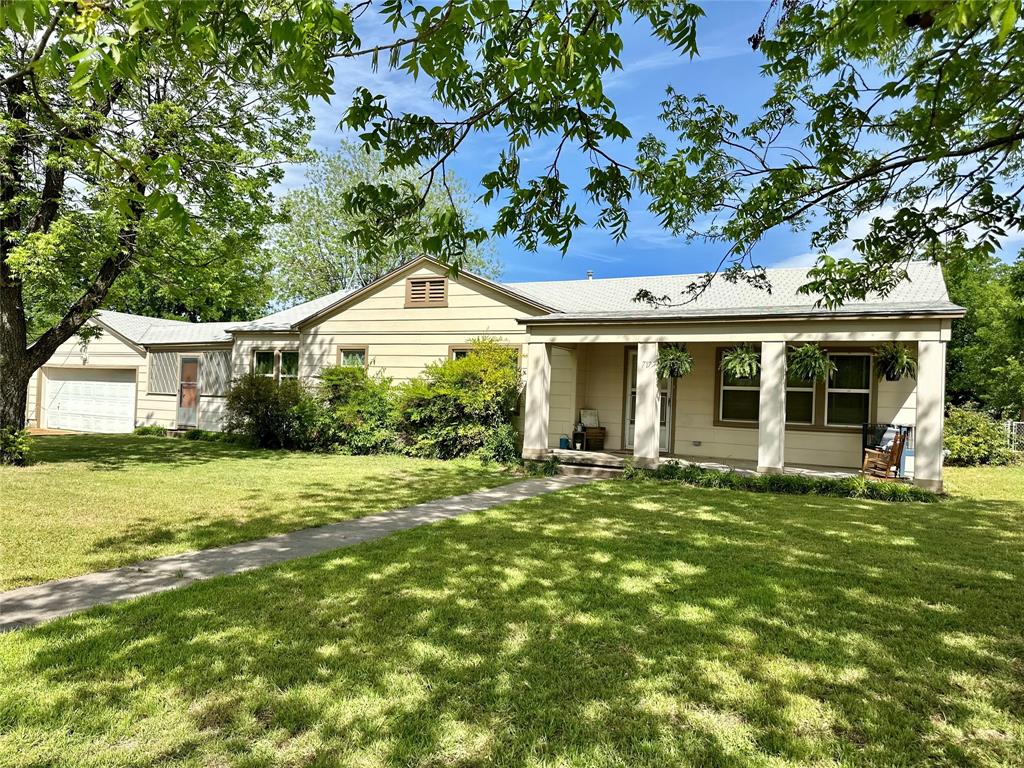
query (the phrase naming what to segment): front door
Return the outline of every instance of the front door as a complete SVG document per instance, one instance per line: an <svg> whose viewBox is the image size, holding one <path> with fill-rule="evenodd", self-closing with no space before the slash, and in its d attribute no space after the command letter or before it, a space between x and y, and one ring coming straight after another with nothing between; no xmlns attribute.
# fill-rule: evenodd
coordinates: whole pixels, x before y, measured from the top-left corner
<svg viewBox="0 0 1024 768"><path fill-rule="evenodd" d="M634 447L636 393L637 383L637 349L631 349L628 353L628 363L627 380L629 387L626 396L626 449ZM663 379L658 382L660 391L659 414L660 423L659 450L664 453L669 451L671 432L671 415L673 409L670 380Z"/></svg>
<svg viewBox="0 0 1024 768"><path fill-rule="evenodd" d="M177 413L177 428L196 427L198 423L198 417L199 391L198 387L199 371L199 358L182 356L180 362L180 383Z"/></svg>

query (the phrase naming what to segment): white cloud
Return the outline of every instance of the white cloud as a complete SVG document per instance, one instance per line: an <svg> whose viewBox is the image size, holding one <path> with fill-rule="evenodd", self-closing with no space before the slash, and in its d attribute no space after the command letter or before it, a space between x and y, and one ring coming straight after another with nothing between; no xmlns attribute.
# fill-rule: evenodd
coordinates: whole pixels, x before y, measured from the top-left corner
<svg viewBox="0 0 1024 768"><path fill-rule="evenodd" d="M854 242L868 235L872 220L876 218L888 219L896 213L896 206L884 206L871 213L863 214L850 221L847 228L848 237L829 248L829 253L833 258L860 261L862 256L854 250ZM772 262L770 266L778 268L814 266L820 254L811 250L793 255L780 258ZM1000 252L1005 255L1012 249L1017 250L1024 242L1024 231L1018 229L1009 231L1001 243ZM968 226L965 231L969 242L980 238L981 230L976 226Z"/></svg>

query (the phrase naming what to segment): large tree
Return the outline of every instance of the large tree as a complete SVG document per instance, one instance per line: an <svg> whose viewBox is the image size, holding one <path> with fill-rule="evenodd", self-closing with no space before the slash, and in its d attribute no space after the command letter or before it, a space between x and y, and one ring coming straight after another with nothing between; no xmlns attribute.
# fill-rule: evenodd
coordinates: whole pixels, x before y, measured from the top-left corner
<svg viewBox="0 0 1024 768"><path fill-rule="evenodd" d="M986 254L954 253L946 257L944 270L951 300L967 308L966 316L953 325L948 357L947 390L954 402L975 402L998 414L1011 418L1020 418L1024 411L1024 252L1012 266Z"/></svg>
<svg viewBox="0 0 1024 768"><path fill-rule="evenodd" d="M165 219L147 219L140 223L134 267L118 278L102 302L105 309L180 320L203 321L249 320L265 312L272 299L272 260L263 245L263 228L247 215L242 222L225 222L226 229L215 231L200 226L184 232L176 221ZM29 339L35 339L59 321L69 306L89 288L90 281L103 262L117 254L119 229L116 217L68 213L52 225L49 237L33 237L12 259L22 280Z"/></svg>
<svg viewBox="0 0 1024 768"><path fill-rule="evenodd" d="M270 214L269 186L280 177L279 162L294 155L310 125L308 97L329 94L332 80L326 61L338 44L335 30L348 17L326 0L288 3L264 2L178 3L21 2L0 4L0 306L0 430L22 424L28 377L105 302L116 281L126 272L165 268L174 251L146 242L173 225L172 237L215 238L221 233L261 226ZM64 290L73 297L29 345L30 304L37 283L52 305ZM196 289L210 288L209 282L197 278ZM96 248L75 247L89 239ZM180 266L202 271L201 263Z"/></svg>
<svg viewBox="0 0 1024 768"><path fill-rule="evenodd" d="M309 300L335 291L365 286L402 264L425 253L421 235L430 231L430 222L454 203L464 220L473 221L465 184L452 174L429 190L420 167L381 168L381 152L368 151L352 141L343 141L335 153L314 153L307 166L306 184L283 195L282 208L286 220L272 227L269 236L269 248L273 257L277 300L288 302ZM407 188L424 199L422 204L394 224L350 210L347 203L353 191L362 185L380 183ZM501 272L489 243L469 243L460 266L485 276L495 277ZM364 248L354 233L366 230L376 231L371 248Z"/></svg>
<svg viewBox="0 0 1024 768"><path fill-rule="evenodd" d="M911 0L892 2L775 0L781 19L772 15L750 40L765 55L764 74L773 80L773 92L755 119L745 122L735 112L700 95L670 91L663 105L663 119L672 139L651 135L641 140L636 181L652 198L652 208L672 232L723 243L722 269L729 278L765 283L755 249L768 231L778 226L808 231L819 260L805 289L832 306L875 290L884 293L906 277L905 265L912 259L939 259L952 248L962 253L993 254L1006 232L1024 227L1021 205L1024 175L1024 29L1019 22L1020 0ZM868 233L853 243L854 256L837 258L832 251L849 236L851 220L869 220ZM646 297L684 302L707 283L700 280L687 297Z"/></svg>
<svg viewBox="0 0 1024 768"><path fill-rule="evenodd" d="M501 199L497 229L531 248L542 241L565 247L581 220L558 171L563 149L575 146L589 158L588 194L601 210L598 223L623 236L631 184L626 169L605 147L630 135L603 88L603 76L621 66L619 26L640 17L657 37L687 53L695 53L698 7L688 2L653 3L642 0L534 0L521 4L456 0L427 5L391 0L377 5L367 0L336 8L330 0L221 0L212 3L151 0L18 0L0 3L0 429L21 426L28 377L101 306L122 274L146 267L138 240L147 221L174 220L183 232L220 231L269 215L269 185L280 176L279 164L304 148L310 123L309 98L332 95L332 61L363 60L414 76L437 108L435 115L392 111L387 95L369 87L358 87L343 121L369 148L383 152L383 168L425 166L425 189L445 188L446 162L472 133L486 133L495 161L483 167L484 200ZM66 248L39 247L32 241L61 234L57 222L70 214L106 218L117 230L117 250L97 265L81 260L51 267L77 270L81 292L64 313L29 346L25 283L30 254L69 252ZM351 191L347 207L376 223L352 234L366 248L421 208L425 197L415 186L366 183ZM419 240L425 251L439 255L456 269L487 233L469 224L454 205L436 212ZM523 173L518 152L546 136L557 140L550 166L533 177Z"/></svg>

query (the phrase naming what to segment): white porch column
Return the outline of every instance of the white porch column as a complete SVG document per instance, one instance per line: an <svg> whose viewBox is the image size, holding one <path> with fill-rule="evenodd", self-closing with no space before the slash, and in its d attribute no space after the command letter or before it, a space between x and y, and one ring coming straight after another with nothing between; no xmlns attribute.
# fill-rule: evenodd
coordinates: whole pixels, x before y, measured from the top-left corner
<svg viewBox="0 0 1024 768"><path fill-rule="evenodd" d="M638 466L655 467L658 463L660 440L660 393L657 374L658 342L640 342L638 346L636 373L637 378L635 411L634 454L635 462Z"/></svg>
<svg viewBox="0 0 1024 768"><path fill-rule="evenodd" d="M916 390L916 412L914 474L914 484L936 492L943 492L943 444L945 377L945 361L946 343L941 341L919 341L917 353L918 368Z"/></svg>
<svg viewBox="0 0 1024 768"><path fill-rule="evenodd" d="M757 471L763 473L782 473L784 466L785 411L786 399L786 343L781 341L766 341L761 343L761 356Z"/></svg>
<svg viewBox="0 0 1024 768"><path fill-rule="evenodd" d="M532 342L528 344L527 374L525 400L525 418L523 448L523 458L530 459L542 458L547 454L550 404L551 360L551 344Z"/></svg>

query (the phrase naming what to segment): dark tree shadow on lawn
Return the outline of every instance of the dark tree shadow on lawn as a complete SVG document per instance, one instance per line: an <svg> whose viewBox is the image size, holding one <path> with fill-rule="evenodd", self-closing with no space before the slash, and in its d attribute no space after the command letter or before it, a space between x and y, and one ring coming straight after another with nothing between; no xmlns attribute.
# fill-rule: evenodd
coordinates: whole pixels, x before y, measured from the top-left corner
<svg viewBox="0 0 1024 768"><path fill-rule="evenodd" d="M269 765L298 749L304 764L461 765L764 765L769 759L808 764L1021 764L1024 709L1024 601L1020 501L899 505L685 489L672 485L605 484L574 490L393 537L369 545L79 616L34 630L24 665L5 674L34 685L0 694L8 724L43 743L62 723L75 722L74 736L60 742L65 759L92 754L110 739L111 717L129 717L141 764L253 760L258 741ZM51 697L23 700L37 686L62 686ZM171 711L178 728L163 730Z"/></svg>
<svg viewBox="0 0 1024 768"><path fill-rule="evenodd" d="M287 489L289 504L284 506L267 499L275 494L273 488L262 488L241 494L238 501L245 514L236 518L226 517L210 518L183 508L181 518L170 524L167 520L143 515L134 520L119 534L97 540L92 547L98 568L101 562L125 562L126 553L139 552L140 559L148 546L175 543L181 551L216 547L284 532L323 525L389 511L433 500L466 493L477 487L492 487L503 482L514 482L523 478L512 473L488 483L478 468L450 462L425 465L409 465L389 476L367 476L355 481L304 483L299 490Z"/></svg>
<svg viewBox="0 0 1024 768"><path fill-rule="evenodd" d="M86 463L93 470L118 470L141 464L170 464L184 466L207 463L227 458L249 457L272 461L294 455L286 451L256 449L225 442L201 441L167 437L103 434L39 435L33 438L32 461L37 464Z"/></svg>

